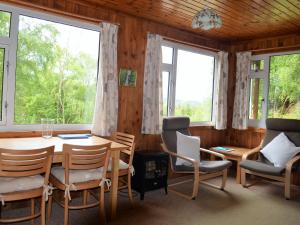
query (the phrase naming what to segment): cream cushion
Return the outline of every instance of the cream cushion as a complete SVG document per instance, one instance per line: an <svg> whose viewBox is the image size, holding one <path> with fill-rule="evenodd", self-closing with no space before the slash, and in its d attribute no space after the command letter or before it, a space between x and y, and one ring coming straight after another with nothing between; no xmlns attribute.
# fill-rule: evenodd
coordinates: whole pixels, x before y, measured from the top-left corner
<svg viewBox="0 0 300 225"><path fill-rule="evenodd" d="M44 181L44 177L40 175L34 175L36 176L20 177L0 177L0 194L23 191L30 190L43 187Z"/></svg>
<svg viewBox="0 0 300 225"><path fill-rule="evenodd" d="M129 165L123 161L121 160L119 160L119 169L121 170L130 168L129 167ZM112 161L110 158L108 169L109 173L110 172L112 167Z"/></svg>
<svg viewBox="0 0 300 225"><path fill-rule="evenodd" d="M177 142L177 154L183 156L191 158L195 160L200 164L200 138L198 137L196 137L185 135L177 131L176 130ZM176 166L182 165L186 166L190 166L193 164L189 162L180 158L177 158L176 161Z"/></svg>
<svg viewBox="0 0 300 225"><path fill-rule="evenodd" d="M94 180L98 180L102 179L103 170L102 166L101 168L85 170L69 170L69 184L72 184L77 183L90 181ZM61 166L57 167L53 167L51 170L51 175L58 179L60 182L65 183L65 174L64 170L66 170Z"/></svg>

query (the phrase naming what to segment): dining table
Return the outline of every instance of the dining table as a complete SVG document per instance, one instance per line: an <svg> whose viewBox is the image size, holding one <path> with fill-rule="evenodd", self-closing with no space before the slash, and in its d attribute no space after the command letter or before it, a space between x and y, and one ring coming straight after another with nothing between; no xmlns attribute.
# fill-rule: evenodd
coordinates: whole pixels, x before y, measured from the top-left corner
<svg viewBox="0 0 300 225"><path fill-rule="evenodd" d="M0 138L0 148L19 150L27 150L41 148L51 146L55 146L54 154L53 159L53 163L62 163L63 159L63 144L84 145L84 146L99 145L104 144L111 143L111 147L112 169L110 197L110 207L111 219L114 219L116 216L117 208L118 188L119 170L119 166L120 152L128 148L128 146L112 141L108 139L96 136L90 136L92 137L77 139L63 139L59 137L52 137L48 138L40 137L13 138Z"/></svg>

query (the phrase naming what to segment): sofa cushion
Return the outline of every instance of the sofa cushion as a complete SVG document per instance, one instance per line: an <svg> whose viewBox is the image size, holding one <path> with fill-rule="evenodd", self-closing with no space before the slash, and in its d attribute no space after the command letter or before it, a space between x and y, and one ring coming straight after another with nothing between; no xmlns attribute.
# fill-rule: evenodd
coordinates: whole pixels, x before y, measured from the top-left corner
<svg viewBox="0 0 300 225"><path fill-rule="evenodd" d="M86 170L69 170L69 184L84 182L95 180L100 180L102 177L102 173L103 169L101 166L101 168ZM66 170L61 166L57 167L53 167L51 170L51 175L55 177L57 179L62 183L65 183L65 174L64 170Z"/></svg>
<svg viewBox="0 0 300 225"><path fill-rule="evenodd" d="M275 167L271 165L262 162L251 160L244 160L240 163L240 167L253 171L265 174L277 176L281 176L285 169L284 167Z"/></svg>
<svg viewBox="0 0 300 225"><path fill-rule="evenodd" d="M119 169L122 170L130 168L129 167L129 165L128 164L121 160L119 160ZM112 161L110 158L109 165L107 171L109 171L110 173L112 166Z"/></svg>
<svg viewBox="0 0 300 225"><path fill-rule="evenodd" d="M43 187L44 181L44 177L40 175L34 175L36 176L18 177L0 177L0 194L23 191L30 190Z"/></svg>
<svg viewBox="0 0 300 225"><path fill-rule="evenodd" d="M199 171L201 172L205 172L209 173L221 171L231 166L232 163L231 162L227 160L211 161L206 161L202 160L199 165ZM193 172L194 168L193 166L180 165L175 167L175 171L189 171Z"/></svg>

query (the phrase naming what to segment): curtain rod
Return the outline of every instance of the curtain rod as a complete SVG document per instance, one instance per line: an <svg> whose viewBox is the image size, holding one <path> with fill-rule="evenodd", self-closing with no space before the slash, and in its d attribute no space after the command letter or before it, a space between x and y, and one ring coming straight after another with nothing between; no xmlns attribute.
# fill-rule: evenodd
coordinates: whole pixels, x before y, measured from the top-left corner
<svg viewBox="0 0 300 225"><path fill-rule="evenodd" d="M192 43L176 39L164 36L162 36L163 39L167 41L170 41L175 42L181 44L183 44L195 47L199 47L203 49L208 50L215 52L218 52L222 50L218 49L202 45Z"/></svg>
<svg viewBox="0 0 300 225"><path fill-rule="evenodd" d="M70 17L73 18L80 20L83 22L91 22L95 24L100 24L98 23L105 22L109 23L119 26L121 25L118 23L102 20L80 15L78 15L74 13L67 12L55 9L49 8L45 6L33 5L35 4L25 2L21 2L13 0L10 0L6 3L11 4L12 4L18 7L24 7L28 9L35 9L40 11L53 13L57 15L64 16L70 19Z"/></svg>

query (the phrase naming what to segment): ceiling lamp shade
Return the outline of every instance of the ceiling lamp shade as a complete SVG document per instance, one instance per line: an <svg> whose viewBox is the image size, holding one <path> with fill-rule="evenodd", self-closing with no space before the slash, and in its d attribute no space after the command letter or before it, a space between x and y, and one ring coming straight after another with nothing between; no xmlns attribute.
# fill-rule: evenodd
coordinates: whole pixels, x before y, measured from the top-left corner
<svg viewBox="0 0 300 225"><path fill-rule="evenodd" d="M213 28L220 28L222 24L222 19L214 10L207 8L200 10L193 18L192 23L192 28L195 29L200 28L204 30L209 30Z"/></svg>

